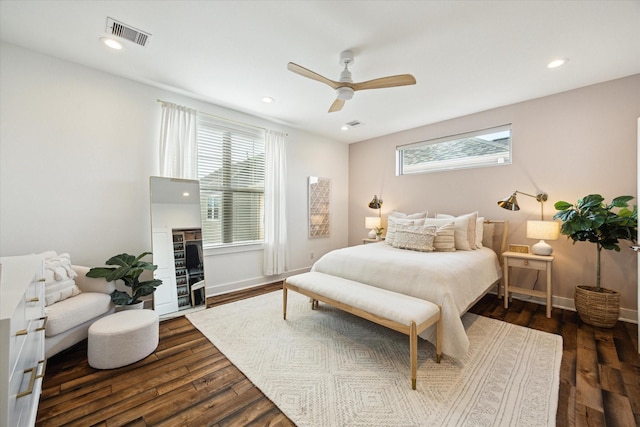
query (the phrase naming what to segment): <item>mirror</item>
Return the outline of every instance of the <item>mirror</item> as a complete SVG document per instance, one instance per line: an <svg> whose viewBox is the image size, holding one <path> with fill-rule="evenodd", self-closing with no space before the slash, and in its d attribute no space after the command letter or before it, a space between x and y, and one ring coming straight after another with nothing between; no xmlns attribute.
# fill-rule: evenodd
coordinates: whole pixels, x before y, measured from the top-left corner
<svg viewBox="0 0 640 427"><path fill-rule="evenodd" d="M151 216L153 261L158 267L153 276L163 282L153 295L154 308L160 316L180 315L198 309L206 309L206 290L204 272L204 258L202 242L202 231L199 181L193 180L159 177L150 177Z"/></svg>

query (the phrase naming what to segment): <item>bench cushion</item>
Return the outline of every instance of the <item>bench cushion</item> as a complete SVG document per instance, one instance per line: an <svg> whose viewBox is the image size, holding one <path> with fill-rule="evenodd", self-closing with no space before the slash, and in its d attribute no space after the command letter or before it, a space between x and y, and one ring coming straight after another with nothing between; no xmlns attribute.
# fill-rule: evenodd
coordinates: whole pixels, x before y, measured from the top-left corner
<svg viewBox="0 0 640 427"><path fill-rule="evenodd" d="M287 283L303 289L307 290L378 316L409 326L413 320L418 325L430 317L439 313L439 307L435 304L428 301L342 278L317 272L309 272L287 278Z"/></svg>

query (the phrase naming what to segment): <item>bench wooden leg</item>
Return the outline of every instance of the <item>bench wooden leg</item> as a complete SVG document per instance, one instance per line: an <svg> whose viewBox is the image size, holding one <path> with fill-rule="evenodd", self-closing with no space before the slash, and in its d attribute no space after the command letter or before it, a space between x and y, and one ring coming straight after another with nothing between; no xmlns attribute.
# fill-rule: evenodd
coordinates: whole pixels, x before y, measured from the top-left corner
<svg viewBox="0 0 640 427"><path fill-rule="evenodd" d="M440 315L436 324L436 362L439 363L441 362L441 358L442 350L441 352L442 334L442 321L441 312Z"/></svg>
<svg viewBox="0 0 640 427"><path fill-rule="evenodd" d="M410 357L411 373L411 377L412 389L414 390L416 389L417 375L417 330L415 322L412 321L410 327Z"/></svg>
<svg viewBox="0 0 640 427"><path fill-rule="evenodd" d="M287 290L286 283L284 283L283 286L283 319L286 320L287 302Z"/></svg>

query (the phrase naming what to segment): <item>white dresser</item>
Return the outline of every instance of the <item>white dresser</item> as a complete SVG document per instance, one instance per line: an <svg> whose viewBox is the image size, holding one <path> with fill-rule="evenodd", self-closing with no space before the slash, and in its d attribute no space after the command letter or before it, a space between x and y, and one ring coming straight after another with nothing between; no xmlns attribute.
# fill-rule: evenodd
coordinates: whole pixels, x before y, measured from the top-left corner
<svg viewBox="0 0 640 427"><path fill-rule="evenodd" d="M40 254L24 256L0 258L0 427L12 427L33 426L35 422L45 368L44 351L44 340L46 320L44 316L44 283L43 258Z"/></svg>

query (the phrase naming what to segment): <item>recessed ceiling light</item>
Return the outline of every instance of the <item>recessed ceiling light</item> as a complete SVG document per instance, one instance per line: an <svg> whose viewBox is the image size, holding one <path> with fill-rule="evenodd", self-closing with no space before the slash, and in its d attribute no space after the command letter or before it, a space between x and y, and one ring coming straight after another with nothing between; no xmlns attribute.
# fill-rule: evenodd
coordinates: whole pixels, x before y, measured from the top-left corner
<svg viewBox="0 0 640 427"><path fill-rule="evenodd" d="M103 37L99 39L107 46L113 49L117 50L121 50L123 46L120 42L114 39L106 37Z"/></svg>
<svg viewBox="0 0 640 427"><path fill-rule="evenodd" d="M191 194L188 192L184 192L181 194L185 197L187 197Z"/></svg>
<svg viewBox="0 0 640 427"><path fill-rule="evenodd" d="M559 67L565 64L568 60L569 59L563 58L559 58L561 59L556 59L548 63L547 67L550 68L550 69Z"/></svg>
<svg viewBox="0 0 640 427"><path fill-rule="evenodd" d="M346 125L341 126L340 130L341 129L343 131L347 131L349 130L349 126L345 124Z"/></svg>
<svg viewBox="0 0 640 427"><path fill-rule="evenodd" d="M274 98L266 96L262 97L262 102L265 103L271 103L275 102Z"/></svg>

